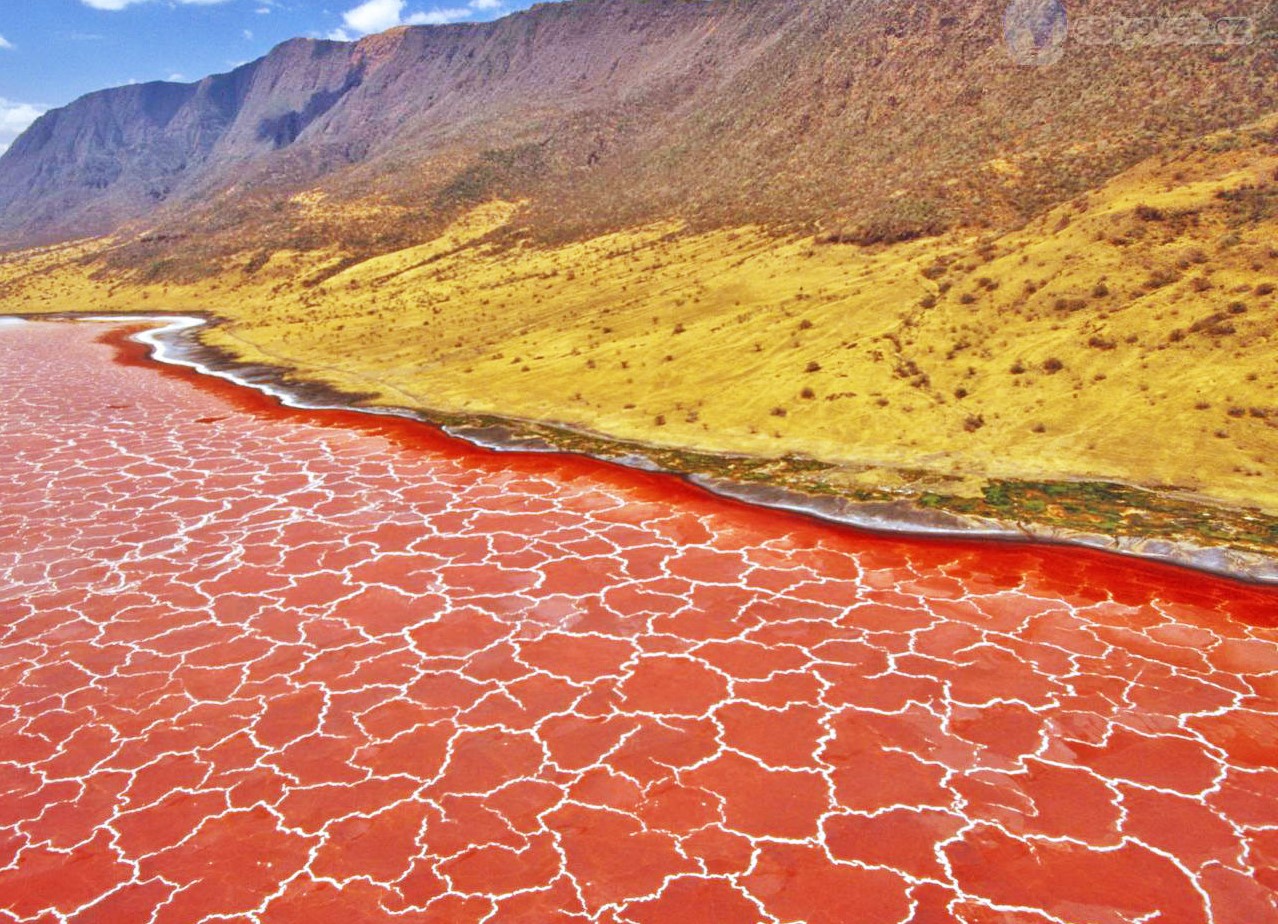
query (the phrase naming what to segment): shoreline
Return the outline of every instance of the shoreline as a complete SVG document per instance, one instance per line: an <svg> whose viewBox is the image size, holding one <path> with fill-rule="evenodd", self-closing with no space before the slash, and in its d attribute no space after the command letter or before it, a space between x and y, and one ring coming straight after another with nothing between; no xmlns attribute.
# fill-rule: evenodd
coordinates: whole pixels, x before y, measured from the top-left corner
<svg viewBox="0 0 1278 924"><path fill-rule="evenodd" d="M178 367L260 392L284 406L299 410L352 412L425 424L452 438L496 452L576 455L628 468L675 477L712 494L746 504L798 514L837 525L885 535L1077 547L1192 570L1260 587L1278 586L1278 557L1221 546L1204 545L1182 540L1092 533L1025 521L1015 523L932 508L904 497L870 501L830 494L817 494L766 481L746 481L680 469L652 458L671 453L663 447L626 442L548 422L485 416L482 420L405 407L373 407L359 404L369 395L349 394L321 384L291 382L286 368L240 362L200 342L197 331L225 322L214 316L161 311L144 314L66 313L0 316L0 326L27 323L70 321L149 326L129 337L147 348L149 359L161 365ZM531 431L540 429L597 443L590 450L562 446ZM728 457L713 453L687 452L700 458L730 461Z"/></svg>

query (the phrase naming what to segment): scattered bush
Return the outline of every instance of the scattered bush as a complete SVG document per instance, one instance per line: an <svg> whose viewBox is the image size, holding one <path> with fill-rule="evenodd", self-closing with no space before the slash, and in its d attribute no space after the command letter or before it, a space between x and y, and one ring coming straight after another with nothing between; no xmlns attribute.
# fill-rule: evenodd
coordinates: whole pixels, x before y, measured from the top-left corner
<svg viewBox="0 0 1278 924"><path fill-rule="evenodd" d="M858 227L828 235L822 241L829 243L849 243L864 246L898 243L941 234L946 229L948 216L945 211L938 203L921 199L902 199L894 202L876 214L869 216L866 222Z"/></svg>
<svg viewBox="0 0 1278 924"><path fill-rule="evenodd" d="M1215 194L1217 199L1227 204L1230 223L1234 225L1255 224L1272 218L1278 208L1278 190L1272 187L1258 187L1251 184L1246 184L1236 189L1219 191Z"/></svg>
<svg viewBox="0 0 1278 924"><path fill-rule="evenodd" d="M1190 333L1206 333L1212 336L1227 336L1236 333L1236 327L1226 319L1227 315L1220 313L1215 313L1194 323L1190 328Z"/></svg>

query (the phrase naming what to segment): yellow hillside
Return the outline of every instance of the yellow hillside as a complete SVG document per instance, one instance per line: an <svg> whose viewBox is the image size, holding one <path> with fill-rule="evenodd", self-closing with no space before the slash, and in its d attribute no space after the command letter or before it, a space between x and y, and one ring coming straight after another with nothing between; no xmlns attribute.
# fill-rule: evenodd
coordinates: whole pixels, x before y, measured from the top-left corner
<svg viewBox="0 0 1278 924"><path fill-rule="evenodd" d="M797 454L848 465L927 470L942 475L1053 480L1085 478L1180 488L1243 507L1278 514L1278 154L1275 119L1246 132L1209 138L1171 163L1147 163L1011 234L952 236L872 249L748 228L694 234L672 222L550 248L516 240L504 230L519 203L483 205L433 243L350 265L343 254L276 254L263 266L228 267L218 277L186 287L101 277L93 243L7 258L0 266L4 312L206 310L230 322L206 335L210 345L392 404L562 422L616 438L766 456ZM868 477L890 488L893 476L881 469ZM988 169L1005 173L1018 168L1003 160ZM314 196L308 210L328 207Z"/></svg>

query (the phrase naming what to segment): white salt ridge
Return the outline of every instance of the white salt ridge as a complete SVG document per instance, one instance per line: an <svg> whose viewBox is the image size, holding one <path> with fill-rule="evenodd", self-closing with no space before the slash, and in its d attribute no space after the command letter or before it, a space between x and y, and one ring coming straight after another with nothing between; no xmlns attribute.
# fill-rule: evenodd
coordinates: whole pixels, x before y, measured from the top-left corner
<svg viewBox="0 0 1278 924"><path fill-rule="evenodd" d="M1013 526L988 520L953 516L954 524L927 522L880 505L862 505L842 499L813 497L771 486L744 485L694 474L686 479L711 493L764 507L787 510L845 526L897 534L1083 546L1140 559L1159 562L1263 584L1278 584L1278 560L1268 556L1189 543L1094 534L1021 524ZM285 406L306 410L340 410L423 421L423 416L402 408L371 408L311 402L269 380L209 366L197 357L199 347L191 348L187 335L210 322L198 316L163 315L159 316L82 316L75 320L115 323L143 322L156 325L132 338L150 347L155 361L190 369L268 394ZM446 434L485 449L506 452L555 452L560 450L487 438L485 433L441 427ZM652 463L634 464L632 456L602 459L615 464L650 471L663 471ZM0 324L7 320L24 323L22 319L0 318Z"/></svg>

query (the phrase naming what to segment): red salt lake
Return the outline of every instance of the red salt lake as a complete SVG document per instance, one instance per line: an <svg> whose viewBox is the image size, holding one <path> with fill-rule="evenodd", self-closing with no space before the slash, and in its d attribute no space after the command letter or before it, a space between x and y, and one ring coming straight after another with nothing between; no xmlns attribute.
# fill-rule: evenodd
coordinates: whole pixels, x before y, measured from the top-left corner
<svg viewBox="0 0 1278 924"><path fill-rule="evenodd" d="M121 357L97 324L28 324L0 329L0 921L90 922L860 922L1267 924L1278 918L1278 592L1076 549L884 538L714 498L676 480L571 457L487 453L412 424L352 413L290 411L251 391Z"/></svg>

